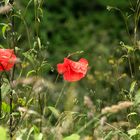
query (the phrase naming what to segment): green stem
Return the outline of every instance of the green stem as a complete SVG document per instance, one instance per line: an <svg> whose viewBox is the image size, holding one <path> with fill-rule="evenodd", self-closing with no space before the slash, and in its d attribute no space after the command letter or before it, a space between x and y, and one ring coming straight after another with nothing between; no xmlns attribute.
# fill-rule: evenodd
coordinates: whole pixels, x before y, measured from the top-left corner
<svg viewBox="0 0 140 140"><path fill-rule="evenodd" d="M66 84L67 83L64 83L63 88L62 88L60 93L57 99L54 107L57 108L59 102L63 94ZM52 112L48 120L48 122L50 122L52 118L53 114Z"/></svg>
<svg viewBox="0 0 140 140"><path fill-rule="evenodd" d="M40 24L38 20L39 16L39 11L38 13L39 6L40 8L39 2L34 0L34 9L35 23L35 37L37 41L39 37L39 24ZM44 101L40 101L42 100L39 92L38 94L38 105L40 109L41 119L39 126L40 130L41 133L42 129L41 131L42 127L42 121L43 111L44 103L45 99L43 98ZM40 47L38 43L38 49Z"/></svg>
<svg viewBox="0 0 140 140"><path fill-rule="evenodd" d="M96 118L91 119L86 125L85 125L79 129L76 133L79 134L82 132L88 127L95 122Z"/></svg>
<svg viewBox="0 0 140 140"><path fill-rule="evenodd" d="M13 132L12 128L13 124L13 115L12 117L13 110L12 106L13 102L13 92L11 89L10 96L10 118L9 129L10 133L9 131L10 135L10 139L12 140L13 136ZM11 49L12 47L15 51L15 36L14 34L15 30L14 32L15 28L15 25L14 16L12 16L14 13L14 8L11 13L10 20L11 18L11 38L12 36L11 45ZM14 77L15 69L15 65L14 67L11 74L10 81L9 81L11 85L12 88L12 84ZM14 3L14 0L11 0L9 1L11 5Z"/></svg>
<svg viewBox="0 0 140 140"><path fill-rule="evenodd" d="M64 88L62 88L60 93L58 97L56 102L55 107L56 108L63 94L66 84L65 82L63 87Z"/></svg>
<svg viewBox="0 0 140 140"><path fill-rule="evenodd" d="M129 69L130 69L131 78L134 78L132 70L131 59L130 61L130 56L128 56Z"/></svg>

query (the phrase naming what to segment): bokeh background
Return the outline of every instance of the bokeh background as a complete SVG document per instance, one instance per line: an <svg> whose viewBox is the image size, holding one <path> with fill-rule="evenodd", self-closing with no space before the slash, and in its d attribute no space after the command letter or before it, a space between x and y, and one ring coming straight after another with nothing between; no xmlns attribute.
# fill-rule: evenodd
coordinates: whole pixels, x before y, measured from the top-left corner
<svg viewBox="0 0 140 140"><path fill-rule="evenodd" d="M128 86L130 72L128 67L125 68L125 64L122 66L118 64L118 60L122 57L122 52L120 42L129 43L129 39L128 35L126 31L126 26L123 17L119 11L113 9L111 10L107 10L107 6L116 7L120 9L126 15L130 13L129 8L131 3L125 0L121 1L105 0L107 1L99 0L94 1L90 0L86 1L82 0L73 0L69 1L61 0L49 0L44 2L40 11L39 16L40 23L39 24L39 35L42 45L42 49L38 51L40 61L45 59L49 64L44 66L39 74L44 77L53 81L54 81L57 75L56 67L57 63L62 62L64 57L68 56L68 54L74 53L78 51L83 51L83 53L72 56L72 59L76 61L82 57L88 59L89 63L89 71L86 77L78 83L74 83L74 85L79 87L75 89L77 89L81 98L81 94L86 95L90 95L94 101L94 103L99 102L99 104L105 103L110 104L115 101L117 102L119 99L119 93L122 86L124 88ZM15 18L16 23L16 30L19 36L22 35L17 43L17 47L18 47L22 50L18 52L20 58L25 59L22 53L27 51L35 46L36 24L34 23L35 19L34 8L33 1L23 0L25 1L16 1L16 6L19 11L18 11L23 17L26 22L26 26L22 20L18 18ZM34 63L27 66L24 70L25 75L30 68L33 68ZM0 36L1 44L6 48L5 39L4 41L1 34ZM124 74L125 79L121 79L119 85L117 79L123 75ZM129 30L133 29L133 20L130 25ZM63 83L62 77L60 77L58 81ZM26 27L27 25L28 31L30 35L27 35ZM129 73L127 78L127 74L124 73ZM61 83L60 86L61 89Z"/></svg>

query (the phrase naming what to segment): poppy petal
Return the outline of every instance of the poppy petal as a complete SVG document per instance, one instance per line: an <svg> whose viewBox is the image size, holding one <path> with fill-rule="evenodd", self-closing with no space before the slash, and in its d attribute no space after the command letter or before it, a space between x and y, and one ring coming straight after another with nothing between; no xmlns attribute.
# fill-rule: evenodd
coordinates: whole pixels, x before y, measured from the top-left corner
<svg viewBox="0 0 140 140"><path fill-rule="evenodd" d="M81 59L77 62L73 62L75 61L71 62L71 67L73 71L81 73L86 74L88 65L88 63L86 59L83 58Z"/></svg>
<svg viewBox="0 0 140 140"><path fill-rule="evenodd" d="M65 66L63 65L65 64L60 64L62 63L58 64L57 65L57 70L59 74L63 74L66 70Z"/></svg>
<svg viewBox="0 0 140 140"><path fill-rule="evenodd" d="M67 72L69 71L65 72L63 76L65 78L63 79L69 82L73 82L78 81L85 76L81 73L77 73L73 71L71 71Z"/></svg>
<svg viewBox="0 0 140 140"><path fill-rule="evenodd" d="M79 62L85 65L86 66L88 66L88 61L86 59L82 58L77 62Z"/></svg>
<svg viewBox="0 0 140 140"><path fill-rule="evenodd" d="M4 70L8 71L13 67L15 63L17 58L16 57L13 50L11 49L0 49L0 71L4 71Z"/></svg>

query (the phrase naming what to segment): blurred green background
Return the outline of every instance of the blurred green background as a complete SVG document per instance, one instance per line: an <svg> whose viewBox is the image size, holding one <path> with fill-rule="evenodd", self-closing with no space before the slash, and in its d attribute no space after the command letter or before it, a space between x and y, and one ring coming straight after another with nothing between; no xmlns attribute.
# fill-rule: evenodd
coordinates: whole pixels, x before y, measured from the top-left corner
<svg viewBox="0 0 140 140"><path fill-rule="evenodd" d="M89 60L89 71L87 77L74 85L79 87L79 92L84 95L88 95L92 97L95 103L101 101L101 104L114 102L114 97L116 102L121 98L121 87L128 88L129 79L130 73L127 67L125 69L125 61L123 66L118 66L119 60L122 54L120 47L120 41L129 43L129 39L128 35L126 31L126 26L123 18L119 11L113 9L109 11L106 6L118 7L125 15L129 14L130 1L125 0L121 1L113 0L70 0L49 0L43 2L42 6L38 14L39 19L38 34L42 45L42 49L37 49L38 53L38 63L45 59L49 64L44 67L40 74L42 76L47 78L51 77L54 81L57 75L56 68L56 64L62 62L64 57L71 53L78 51L84 51L83 53L75 55L71 57L73 60L77 60L83 57ZM15 29L17 33L17 36L21 36L16 46L21 50L18 52L18 56L23 60L25 59L23 53L36 46L36 34L35 13L33 1L23 0L25 1L16 1L15 4L16 9L16 13L23 18L25 22L19 18L15 16ZM6 39L3 39L2 32L0 32L0 40L1 44L6 48L8 47ZM1 15L0 19L4 24L6 17L6 15ZM27 71L34 68L34 63L26 68ZM117 78L121 77L125 78L118 82ZM131 23L129 29L133 29L133 23ZM58 79L60 83L62 81L62 77Z"/></svg>

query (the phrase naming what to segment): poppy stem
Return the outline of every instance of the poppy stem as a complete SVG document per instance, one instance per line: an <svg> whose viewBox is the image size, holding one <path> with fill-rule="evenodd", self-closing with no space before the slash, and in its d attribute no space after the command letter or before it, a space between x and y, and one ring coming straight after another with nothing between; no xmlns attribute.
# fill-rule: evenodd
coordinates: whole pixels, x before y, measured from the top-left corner
<svg viewBox="0 0 140 140"><path fill-rule="evenodd" d="M64 91L66 84L65 82L61 90L57 99L54 107L56 108L64 92ZM52 112L48 120L49 124L52 118L53 114Z"/></svg>
<svg viewBox="0 0 140 140"><path fill-rule="evenodd" d="M63 87L64 88L62 88L60 93L58 97L56 102L55 107L56 108L63 94L66 84L65 82Z"/></svg>

